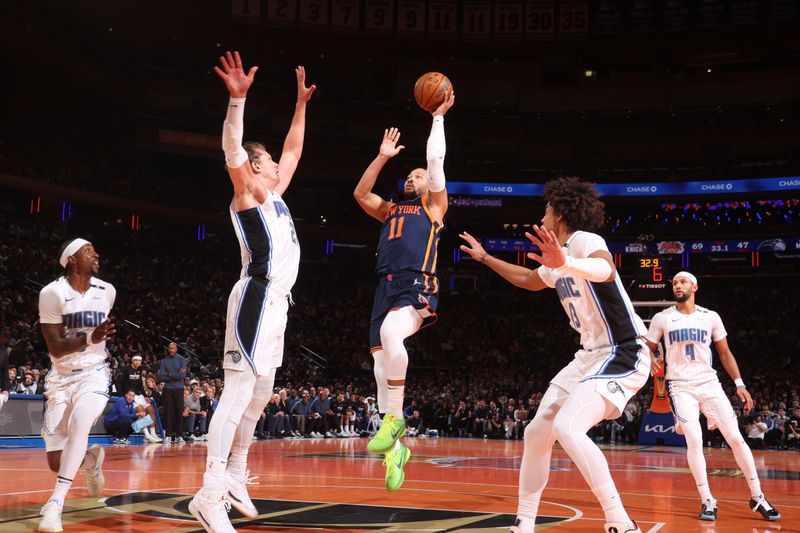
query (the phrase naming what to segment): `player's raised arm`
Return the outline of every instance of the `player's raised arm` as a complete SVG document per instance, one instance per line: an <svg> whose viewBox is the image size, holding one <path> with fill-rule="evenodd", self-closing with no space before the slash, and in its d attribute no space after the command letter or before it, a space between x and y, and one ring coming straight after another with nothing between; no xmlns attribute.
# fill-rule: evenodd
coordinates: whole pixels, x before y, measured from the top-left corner
<svg viewBox="0 0 800 533"><path fill-rule="evenodd" d="M518 287L534 291L542 290L548 287L537 271L508 263L488 254L478 241L467 232L463 232L458 236L466 241L468 245L461 245L460 248L463 252L468 253L472 258L485 264L509 282Z"/></svg>
<svg viewBox="0 0 800 533"><path fill-rule="evenodd" d="M295 70L297 82L297 99L291 125L284 142L278 168L279 183L274 190L282 195L288 187L295 172L302 154L304 141L306 108L309 100L316 89L316 85L306 86L306 75L304 66L298 66Z"/></svg>
<svg viewBox="0 0 800 533"><path fill-rule="evenodd" d="M248 164L248 155L242 146L244 107L247 93L254 80L258 66L252 66L246 74L238 51L228 52L219 58L221 67L214 66L214 70L224 82L230 94L230 98L226 118L223 125L222 144L230 177L234 187L234 193L238 195L249 192L256 195L258 202L264 202L266 194L258 183Z"/></svg>
<svg viewBox="0 0 800 533"><path fill-rule="evenodd" d="M442 103L432 112L433 120L430 134L427 143L426 151L429 186L429 197L428 204L434 217L441 221L448 208L448 199L444 169L444 161L446 150L446 142L444 128L444 116L454 104L455 100L454 92L448 91Z"/></svg>
<svg viewBox="0 0 800 533"><path fill-rule="evenodd" d="M393 204L383 199L372 191L378 176L388 160L400 153L406 147L397 144L401 134L397 128L385 129L378 155L365 170L354 191L354 197L363 210L369 215L383 223L386 217L388 210Z"/></svg>
<svg viewBox="0 0 800 533"><path fill-rule="evenodd" d="M555 233L551 230L534 224L533 228L536 235L526 232L526 236L540 249L540 254L528 253L527 256L547 267L578 276L593 282L605 282L614 281L616 274L616 270L613 263L613 258L607 250L596 250L587 257L579 258L567 256Z"/></svg>

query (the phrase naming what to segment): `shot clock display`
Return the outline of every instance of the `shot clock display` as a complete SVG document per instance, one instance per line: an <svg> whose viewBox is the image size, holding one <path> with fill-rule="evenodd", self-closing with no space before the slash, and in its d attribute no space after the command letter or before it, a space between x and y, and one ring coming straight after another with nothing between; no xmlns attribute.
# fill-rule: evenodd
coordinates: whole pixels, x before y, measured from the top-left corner
<svg viewBox="0 0 800 533"><path fill-rule="evenodd" d="M639 258L639 275L636 277L644 282L647 278L654 283L659 283L664 281L664 277L661 262L661 258Z"/></svg>
<svg viewBox="0 0 800 533"><path fill-rule="evenodd" d="M670 284L672 275L680 270L680 256L672 255L663 255L655 257L641 254L633 265L633 280L628 286L628 290L632 299L639 300L671 300Z"/></svg>

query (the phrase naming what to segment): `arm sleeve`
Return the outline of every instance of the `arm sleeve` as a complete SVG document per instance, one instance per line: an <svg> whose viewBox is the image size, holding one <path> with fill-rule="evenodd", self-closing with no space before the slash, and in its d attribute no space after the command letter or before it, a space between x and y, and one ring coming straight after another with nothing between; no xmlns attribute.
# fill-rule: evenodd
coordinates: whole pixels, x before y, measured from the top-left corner
<svg viewBox="0 0 800 533"><path fill-rule="evenodd" d="M539 275L542 280L548 287L553 288L555 287L555 277L552 273L551 269L542 265L537 270Z"/></svg>
<svg viewBox="0 0 800 533"><path fill-rule="evenodd" d="M432 192L439 192L445 189L446 184L444 170L444 159L446 151L446 144L444 130L444 116L438 115L433 117L433 121L430 134L427 143L427 165L429 184L429 190Z"/></svg>
<svg viewBox="0 0 800 533"><path fill-rule="evenodd" d="M596 234L587 232L579 232L570 242L566 263L558 268L560 272L568 273L585 278L593 282L604 282L612 275L613 269L606 259L588 257L598 251L609 251L603 238Z"/></svg>
<svg viewBox="0 0 800 533"><path fill-rule="evenodd" d="M243 130L243 122L245 98L237 98L231 97L230 99L226 118L223 124L222 142L222 146L226 159L226 163L229 168L238 168L248 160L247 154L242 146Z"/></svg>
<svg viewBox="0 0 800 533"><path fill-rule="evenodd" d="M40 322L43 324L59 324L63 322L62 315L62 302L60 296L53 286L47 286L41 291L39 299L39 306Z"/></svg>
<svg viewBox="0 0 800 533"><path fill-rule="evenodd" d="M658 344L663 336L663 314L659 312L653 318L650 324L650 326L646 335L646 340L653 343Z"/></svg>
<svg viewBox="0 0 800 533"><path fill-rule="evenodd" d="M727 332L720 317L718 313L712 311L712 319L711 336L713 343L721 340L727 336Z"/></svg>

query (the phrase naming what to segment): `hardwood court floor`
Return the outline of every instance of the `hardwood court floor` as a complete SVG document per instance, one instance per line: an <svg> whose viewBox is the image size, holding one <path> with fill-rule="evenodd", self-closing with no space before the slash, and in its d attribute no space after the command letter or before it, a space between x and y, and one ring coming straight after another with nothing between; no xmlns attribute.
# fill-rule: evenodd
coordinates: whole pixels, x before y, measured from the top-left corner
<svg viewBox="0 0 800 533"><path fill-rule="evenodd" d="M255 442L251 450L251 475L257 475L259 484L249 486L251 495L261 514L257 520L247 520L232 512L236 529L251 532L278 531L284 532L321 531L357 532L376 531L507 531L515 514L518 471L522 442L444 439L405 439L413 452L403 489L390 495L384 490L380 458L365 453L366 439L341 439ZM706 450L711 485L719 504L719 519L714 523L698 521L699 500L681 448L613 446L605 450L625 504L644 532L762 533L775 531L800 533L800 452L754 452L766 495L784 516L780 522L768 523L747 508L748 490L729 450ZM79 474L65 507L64 526L67 532L145 533L158 531L193 532L203 531L187 512L188 500L201 484L206 445L202 444L108 447L105 465L106 489L101 499L88 499L83 474ZM9 533L36 530L39 508L51 492L55 475L47 470L44 449L0 449L0 531ZM565 453L556 446L548 488L544 491L539 529L560 532L602 532L602 513L586 484Z"/></svg>

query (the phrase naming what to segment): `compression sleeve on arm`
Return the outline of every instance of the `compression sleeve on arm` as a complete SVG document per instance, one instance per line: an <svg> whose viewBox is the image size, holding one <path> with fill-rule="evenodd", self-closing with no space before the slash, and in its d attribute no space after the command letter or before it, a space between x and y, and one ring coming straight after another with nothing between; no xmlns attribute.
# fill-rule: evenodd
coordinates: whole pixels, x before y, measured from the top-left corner
<svg viewBox="0 0 800 533"><path fill-rule="evenodd" d="M227 114L223 126L222 141L222 145L226 160L226 163L229 168L238 168L248 160L248 156L242 145L244 108L245 98L237 98L231 97L229 103Z"/></svg>
<svg viewBox="0 0 800 533"><path fill-rule="evenodd" d="M565 264L558 268L559 271L575 275L589 280L593 282L604 282L612 275L613 271L611 265L604 259L596 257L576 258L568 256Z"/></svg>
<svg viewBox="0 0 800 533"><path fill-rule="evenodd" d="M446 144L444 130L444 116L438 115L433 117L433 122L427 144L427 165L429 184L429 190L432 192L438 192L445 189L444 158L446 151Z"/></svg>

